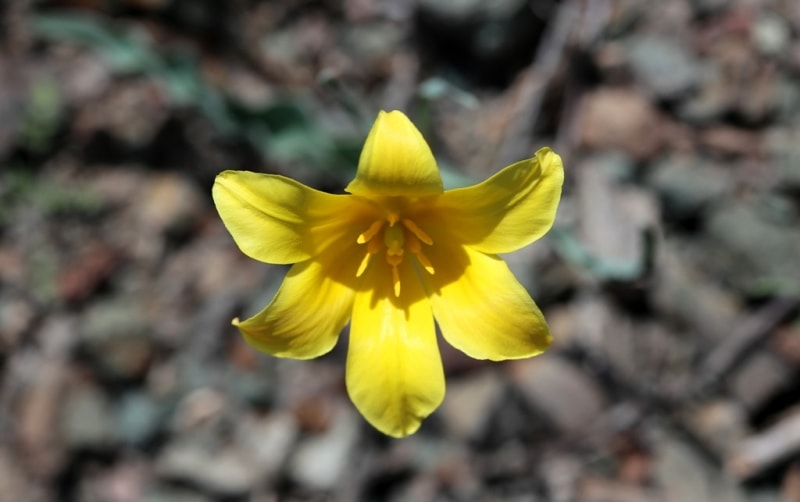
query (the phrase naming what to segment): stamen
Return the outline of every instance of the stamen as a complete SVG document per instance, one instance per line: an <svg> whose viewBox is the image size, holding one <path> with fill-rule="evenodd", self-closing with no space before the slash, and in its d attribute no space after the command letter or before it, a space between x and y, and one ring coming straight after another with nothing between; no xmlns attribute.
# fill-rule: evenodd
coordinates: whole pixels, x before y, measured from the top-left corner
<svg viewBox="0 0 800 502"><path fill-rule="evenodd" d="M418 260L422 265L423 267L429 274L434 275L435 271L431 263L427 257L421 252L414 253Z"/></svg>
<svg viewBox="0 0 800 502"><path fill-rule="evenodd" d="M360 234L357 239L357 244L363 244L370 241L374 237L379 233L382 228L384 223L383 220L377 220L372 223L368 229Z"/></svg>
<svg viewBox="0 0 800 502"><path fill-rule="evenodd" d="M422 248L420 243L418 239L412 235L407 235L407 246L408 250L416 256L418 260L429 274L434 275L434 269L431 263L427 257L422 253Z"/></svg>
<svg viewBox="0 0 800 502"><path fill-rule="evenodd" d="M407 247L411 252L415 254L421 251L421 245L418 239L413 235L407 235Z"/></svg>
<svg viewBox="0 0 800 502"><path fill-rule="evenodd" d="M392 267L393 282L393 286L394 292L395 297L399 297L400 293L400 281L398 268L396 265Z"/></svg>
<svg viewBox="0 0 800 502"><path fill-rule="evenodd" d="M416 223L409 219L404 218L402 221L403 225L416 236L419 240L428 245L432 245L433 241L430 236L421 229Z"/></svg>
<svg viewBox="0 0 800 502"><path fill-rule="evenodd" d="M372 255L371 253L367 252L363 258L360 264L356 273L356 277L360 277L363 274L367 267L369 263L370 259Z"/></svg>
<svg viewBox="0 0 800 502"><path fill-rule="evenodd" d="M399 213L389 212L384 219L374 221L365 231L358 235L357 244L367 244L367 250L360 263L356 273L356 277L361 277L369 266L372 255L385 251L386 262L392 267L392 284L395 297L399 297L401 290L399 268L402 264L406 249L415 256L419 264L432 276L435 272L432 264L422 251L422 243L429 246L433 244L433 239L412 220L400 217ZM382 239L373 239L382 232ZM396 225L400 221L402 226Z"/></svg>

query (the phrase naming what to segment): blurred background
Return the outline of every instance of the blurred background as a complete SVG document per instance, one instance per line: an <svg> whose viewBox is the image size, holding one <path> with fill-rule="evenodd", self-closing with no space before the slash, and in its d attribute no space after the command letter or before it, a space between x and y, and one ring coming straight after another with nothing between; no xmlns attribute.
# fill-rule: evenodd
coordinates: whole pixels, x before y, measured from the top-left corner
<svg viewBox="0 0 800 502"><path fill-rule="evenodd" d="M800 501L800 259L800 4L794 0L299 0L6 0L0 3L0 495L2 501L500 501L607 502ZM548 144L564 157L567 180L556 226L544 239L506 259L545 312L556 340L551 350L536 359L496 364L468 359L442 344L448 384L446 401L410 439L392 440L372 430L351 406L344 388L345 342L321 359L304 362L273 359L245 346L229 320L254 313L270 300L287 269L251 261L236 248L216 214L209 193L215 174L227 168L286 174L322 190L340 192L353 175L362 143L379 108L406 111L430 142L449 188L472 183Z"/></svg>

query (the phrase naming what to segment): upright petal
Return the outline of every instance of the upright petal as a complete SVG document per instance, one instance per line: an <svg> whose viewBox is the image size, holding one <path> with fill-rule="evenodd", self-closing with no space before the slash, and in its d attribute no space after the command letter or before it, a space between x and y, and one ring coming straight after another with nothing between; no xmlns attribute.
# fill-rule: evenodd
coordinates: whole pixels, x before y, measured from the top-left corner
<svg viewBox="0 0 800 502"><path fill-rule="evenodd" d="M224 171L217 176L212 191L213 199L223 222L242 252L255 259L270 263L283 264L300 262L317 254L334 238L347 230L347 222L358 218L363 206L354 196L326 194L284 177L244 171Z"/></svg>
<svg viewBox="0 0 800 502"><path fill-rule="evenodd" d="M432 313L419 281L411 265L401 267L401 290L399 298L395 298L391 289L392 282L388 267L369 266L364 282L377 285L375 291L360 291L356 293L352 318L346 372L347 389L353 403L369 423L382 432L393 437L401 437L414 433L419 427L422 420L436 409L444 398L445 387L443 370L437 343Z"/></svg>
<svg viewBox="0 0 800 502"><path fill-rule="evenodd" d="M522 285L518 282L502 259L466 248L432 246L429 257L436 271L435 275L423 276L430 294L434 315L446 341L469 356L478 359L501 360L523 358L539 354L549 346L551 338L547 324L541 312Z"/></svg>
<svg viewBox="0 0 800 502"><path fill-rule="evenodd" d="M347 191L356 195L371 196L377 195L390 196L402 195L413 196L429 195L442 193L443 187L435 159L428 145L419 131L408 118L400 111L385 112L381 110L367 138L361 153L356 178L346 187Z"/></svg>
<svg viewBox="0 0 800 502"><path fill-rule="evenodd" d="M552 226L560 198L564 175L561 158L548 148L542 148L531 158L510 165L485 181L474 186L447 191L439 200L438 215L442 226L452 232L459 241L485 253L493 254L511 252L529 244L544 235Z"/></svg>
<svg viewBox="0 0 800 502"><path fill-rule="evenodd" d="M234 322L248 343L259 350L275 356L302 359L309 359L325 354L333 348L352 311L354 293L351 286L337 280L336 273L331 270L332 264L313 260L308 260L294 265L288 273L275 297L267 307L253 317L241 322L235 318ZM355 268L351 265L349 270L354 278Z"/></svg>

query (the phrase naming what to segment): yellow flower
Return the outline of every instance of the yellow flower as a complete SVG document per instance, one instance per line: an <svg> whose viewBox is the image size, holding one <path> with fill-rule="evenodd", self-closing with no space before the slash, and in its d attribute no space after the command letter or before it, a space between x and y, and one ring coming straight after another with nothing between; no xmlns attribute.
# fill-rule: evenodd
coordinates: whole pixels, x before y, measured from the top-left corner
<svg viewBox="0 0 800 502"><path fill-rule="evenodd" d="M445 341L473 358L499 360L529 357L543 352L552 340L543 314L497 254L514 251L540 238L552 226L561 192L563 172L561 157L544 147L532 158L513 163L477 186L444 191L435 159L420 132L401 111L380 112L364 145L355 179L345 188L349 194L335 195L321 192L282 176L228 170L217 175L212 194L220 216L240 249L251 258L273 264L293 264L271 304L246 321L232 320L250 345L273 356L306 359L323 355L333 348L343 328L351 322L346 368L346 386L351 400L370 424L387 435L400 437L414 433L444 399L445 384L434 324L434 316Z"/></svg>

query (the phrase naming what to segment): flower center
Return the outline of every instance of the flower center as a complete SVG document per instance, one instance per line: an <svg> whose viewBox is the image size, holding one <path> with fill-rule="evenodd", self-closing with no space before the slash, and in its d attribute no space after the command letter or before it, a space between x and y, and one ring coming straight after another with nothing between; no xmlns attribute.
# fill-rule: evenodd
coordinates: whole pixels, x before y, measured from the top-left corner
<svg viewBox="0 0 800 502"><path fill-rule="evenodd" d="M395 213L390 213L386 218L374 221L369 228L360 234L357 239L357 244L366 245L366 252L356 273L357 278L362 275L370 262L372 256L384 252L386 261L392 268L392 276L393 290L396 297L400 295L400 277L398 268L402 263L406 252L413 254L422 267L430 274L434 274L434 269L427 257L422 253L422 243L429 246L433 244L433 239L409 218L401 218ZM374 238L382 233L383 239Z"/></svg>

